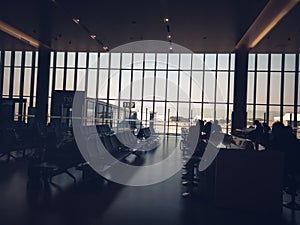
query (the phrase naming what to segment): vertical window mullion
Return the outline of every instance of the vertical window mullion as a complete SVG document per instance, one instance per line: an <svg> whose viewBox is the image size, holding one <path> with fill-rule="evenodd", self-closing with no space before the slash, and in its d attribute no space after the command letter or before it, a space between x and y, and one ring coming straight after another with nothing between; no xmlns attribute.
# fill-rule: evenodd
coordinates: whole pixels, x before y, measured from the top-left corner
<svg viewBox="0 0 300 225"><path fill-rule="evenodd" d="M53 62L52 77L52 90L51 97L53 92L55 90L56 78L56 66L57 56L57 52L53 52Z"/></svg>
<svg viewBox="0 0 300 225"><path fill-rule="evenodd" d="M167 59L166 71L166 75L165 90L165 97L164 104L165 102L164 113L164 133L166 133L166 128L167 112L167 98L168 94L167 96L168 90L168 82L169 66L169 54L167 54L167 58L166 61Z"/></svg>
<svg viewBox="0 0 300 225"><path fill-rule="evenodd" d="M0 54L0 98L3 97L3 84L4 68L5 52L6 51L1 51Z"/></svg>
<svg viewBox="0 0 300 225"><path fill-rule="evenodd" d="M145 70L145 52L143 55L143 65L142 72L143 70L142 75L142 96L141 100L142 98L141 107L141 121L143 124L143 114L144 98L144 86Z"/></svg>
<svg viewBox="0 0 300 225"><path fill-rule="evenodd" d="M25 68L24 69L25 65L25 51L22 51L21 56L21 68L20 81L19 98L22 99L23 99L24 87L24 78L25 74L24 76ZM18 117L18 121L25 121L25 107L24 109L23 104L19 104L19 110ZM24 115L24 118L21 117Z"/></svg>
<svg viewBox="0 0 300 225"><path fill-rule="evenodd" d="M297 125L298 117L297 119L298 107L298 100L299 84L299 54L296 54L296 62L295 79L295 85L294 102L294 121L293 126L295 130L295 134L297 135L297 129L298 123Z"/></svg>
<svg viewBox="0 0 300 225"><path fill-rule="evenodd" d="M67 52L64 52L64 65L63 72L64 70L63 75L63 89L65 92L66 88L67 76L67 66L68 56Z"/></svg>
<svg viewBox="0 0 300 225"><path fill-rule="evenodd" d="M216 64L215 75L215 79L214 94L214 107L213 105L214 109L214 115L213 115L214 117L213 118L215 122L216 118L216 114L217 108L216 108L217 92L217 86L218 88L217 83L218 78L217 80L218 76L217 77L218 66L218 59L219 55L217 53L216 58Z"/></svg>
<svg viewBox="0 0 300 225"><path fill-rule="evenodd" d="M122 67L123 57L123 53L120 53L120 57L119 76L118 93L118 109L117 124L119 124L121 120L120 121L120 117L121 101L121 86L122 82L121 84L122 80ZM117 126L117 130L119 127L120 126Z"/></svg>
<svg viewBox="0 0 300 225"><path fill-rule="evenodd" d="M30 93L30 107L33 107L34 90L35 78L35 67L36 55L36 51L33 51L32 57L31 70L31 78Z"/></svg>
<svg viewBox="0 0 300 225"><path fill-rule="evenodd" d="M75 55L75 66L74 77L73 90L76 91L77 89L77 84L78 70L78 52L76 52ZM98 93L97 91L97 95L98 97Z"/></svg>
<svg viewBox="0 0 300 225"><path fill-rule="evenodd" d="M15 56L15 51L12 51L11 53L10 68L10 81L9 94L9 98L12 98L13 96L13 90L14 86L13 88L14 82L14 72Z"/></svg>
<svg viewBox="0 0 300 225"><path fill-rule="evenodd" d="M106 118L105 122L107 125L108 121L109 110L110 94L110 82L111 78L110 80L111 76L110 78L111 74L111 53L109 53L108 64L108 81L107 86L108 84L107 89L107 96L106 103L107 101L106 109L105 118Z"/></svg>
<svg viewBox="0 0 300 225"><path fill-rule="evenodd" d="M194 57L192 53L191 55L191 64L190 64L191 66L189 71L190 75L189 90L189 115L188 119L191 126L191 120L192 116L191 107L192 91L192 75L193 61L193 57Z"/></svg>
<svg viewBox="0 0 300 225"><path fill-rule="evenodd" d="M21 99L23 99L24 87L24 78L25 74L24 76L25 68L25 51L22 51L21 60L21 67L20 82L20 86L19 95Z"/></svg>
<svg viewBox="0 0 300 225"><path fill-rule="evenodd" d="M204 114L204 97L205 89L204 91L205 85L204 86L205 78L205 68L206 54L204 54L203 59L203 69L202 73L203 71L202 76L202 91L201 95L202 93L201 100L201 120L205 119L203 118Z"/></svg>
<svg viewBox="0 0 300 225"><path fill-rule="evenodd" d="M282 61L281 66L282 64L281 73L281 86L280 101L280 122L283 122L283 113L284 97L284 82L285 74L284 76L285 60L285 54L282 54Z"/></svg>
<svg viewBox="0 0 300 225"><path fill-rule="evenodd" d="M155 105L156 97L155 99L156 87L156 81L157 65L157 53L155 53L155 57L154 72L154 79L153 94L154 92L153 97L153 103L152 112L154 116L155 109Z"/></svg>
<svg viewBox="0 0 300 225"><path fill-rule="evenodd" d="M230 91L231 75L231 63L232 57L231 59L231 54L229 54L228 67L228 77L227 86L228 84L227 96L226 117L226 132L227 134L229 130L228 126L229 122L229 109L230 103L229 105L230 99Z"/></svg>
<svg viewBox="0 0 300 225"><path fill-rule="evenodd" d="M258 60L257 54L255 54L255 58L254 73L254 84L253 99L253 122L256 118L256 100L257 84L257 58Z"/></svg>
<svg viewBox="0 0 300 225"><path fill-rule="evenodd" d="M267 83L267 97L266 114L266 118L264 118L266 123L268 124L269 122L270 106L270 91L271 75L271 54L268 54L268 66Z"/></svg>
<svg viewBox="0 0 300 225"><path fill-rule="evenodd" d="M99 120L97 119L98 113L98 99L99 85L100 77L99 79L100 73L100 52L98 52L97 59L97 66L96 70L97 68L96 77L96 99L95 108L94 112L95 122ZM77 65L76 62L75 65ZM77 70L76 68L75 70ZM77 54L76 55L77 57Z"/></svg>
<svg viewBox="0 0 300 225"><path fill-rule="evenodd" d="M180 83L181 67L181 54L179 54L179 60L178 64L179 66L178 70L177 89L177 97L176 112L176 137L178 133L178 124L179 120L178 122L179 110L179 99L180 87Z"/></svg>

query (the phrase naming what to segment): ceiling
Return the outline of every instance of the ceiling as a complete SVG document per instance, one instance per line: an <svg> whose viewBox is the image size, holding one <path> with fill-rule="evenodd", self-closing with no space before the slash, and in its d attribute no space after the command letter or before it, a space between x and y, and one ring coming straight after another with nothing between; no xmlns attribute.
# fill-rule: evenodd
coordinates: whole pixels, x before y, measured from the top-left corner
<svg viewBox="0 0 300 225"><path fill-rule="evenodd" d="M111 49L130 42L142 40L168 40L166 36L171 35L171 41L195 52L227 52L233 52L236 45L267 4L269 0L217 0L213 1L193 0L153 0L149 1L141 0L118 1L114 0L107 1L95 0L17 0L6 0L1 3L0 14L1 20L57 51L103 51L103 46L107 46ZM251 52L300 52L300 5L298 4L275 27ZM0 31L0 50L30 50L32 47ZM170 18L169 27L169 33L164 18ZM71 19L77 18L81 21L77 24ZM90 38L91 34L97 35L95 39Z"/></svg>

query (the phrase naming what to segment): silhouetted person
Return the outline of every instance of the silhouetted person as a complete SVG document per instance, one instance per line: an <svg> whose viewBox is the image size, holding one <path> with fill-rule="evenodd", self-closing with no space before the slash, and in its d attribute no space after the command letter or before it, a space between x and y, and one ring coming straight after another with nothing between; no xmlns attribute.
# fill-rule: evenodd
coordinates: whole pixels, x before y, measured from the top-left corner
<svg viewBox="0 0 300 225"><path fill-rule="evenodd" d="M255 148L257 151L259 147L259 143L260 144L262 143L263 135L263 127L261 123L257 120L255 120L254 123L255 126L254 137L253 136L254 140L253 140L255 143Z"/></svg>

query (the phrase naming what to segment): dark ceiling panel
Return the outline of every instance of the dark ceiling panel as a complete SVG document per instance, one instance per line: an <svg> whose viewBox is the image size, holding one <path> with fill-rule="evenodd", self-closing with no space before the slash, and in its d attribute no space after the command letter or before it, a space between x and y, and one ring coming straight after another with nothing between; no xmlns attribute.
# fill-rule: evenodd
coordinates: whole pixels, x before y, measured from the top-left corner
<svg viewBox="0 0 300 225"><path fill-rule="evenodd" d="M1 19L31 36L45 43L49 43L51 48L58 51L103 51L100 41L111 49L129 42L143 40L167 40L168 32L162 18L169 17L172 37L172 41L196 52L232 52L237 43L264 7L269 0L254 0L250 1L230 0L203 1L197 0L180 1L176 0L153 0L149 1L137 0L126 1L72 0L56 0L57 4L51 0L10 0L1 5L0 11ZM270 33L269 38L264 41L252 51L291 51L289 50L299 51L299 27L296 22L300 19L299 7L296 8ZM13 42L0 36L2 50L7 46L13 46ZM71 19L79 17L81 25L75 24ZM89 34L95 34L99 42L92 39ZM16 44L15 49L20 48L20 44ZM290 35L292 40L287 40Z"/></svg>

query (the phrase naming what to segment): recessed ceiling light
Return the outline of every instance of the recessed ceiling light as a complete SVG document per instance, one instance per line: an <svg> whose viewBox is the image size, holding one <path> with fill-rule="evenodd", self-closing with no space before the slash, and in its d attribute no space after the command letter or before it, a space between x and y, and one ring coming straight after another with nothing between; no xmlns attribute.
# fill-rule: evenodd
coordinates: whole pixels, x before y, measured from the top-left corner
<svg viewBox="0 0 300 225"><path fill-rule="evenodd" d="M80 20L78 18L74 18L73 21L74 23L79 24Z"/></svg>
<svg viewBox="0 0 300 225"><path fill-rule="evenodd" d="M167 38L170 39L173 37L170 35L168 35Z"/></svg>
<svg viewBox="0 0 300 225"><path fill-rule="evenodd" d="M91 35L89 36L93 39L96 39L96 35Z"/></svg>
<svg viewBox="0 0 300 225"><path fill-rule="evenodd" d="M164 22L166 23L169 22L169 18L164 18Z"/></svg>

